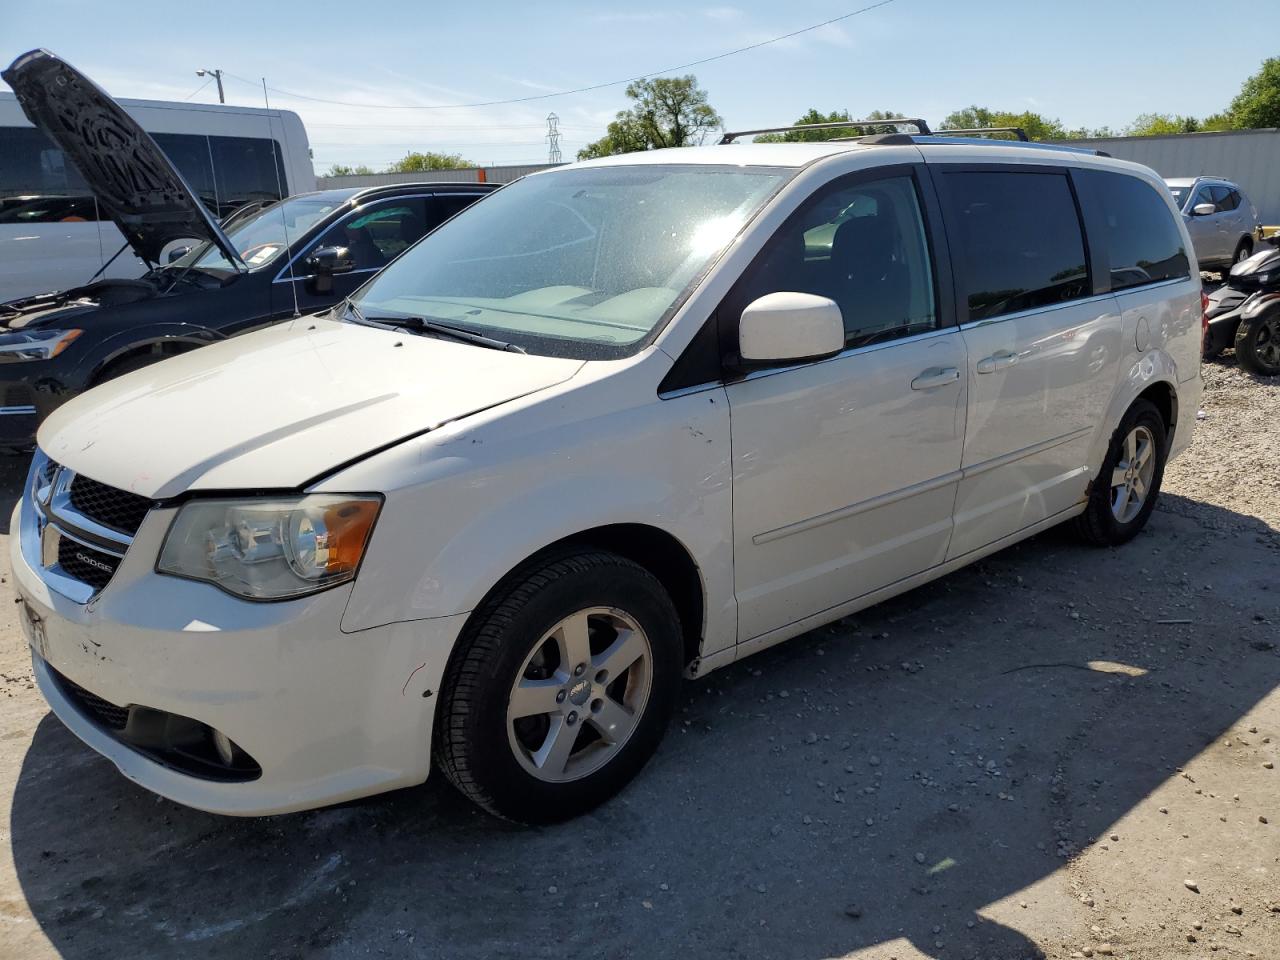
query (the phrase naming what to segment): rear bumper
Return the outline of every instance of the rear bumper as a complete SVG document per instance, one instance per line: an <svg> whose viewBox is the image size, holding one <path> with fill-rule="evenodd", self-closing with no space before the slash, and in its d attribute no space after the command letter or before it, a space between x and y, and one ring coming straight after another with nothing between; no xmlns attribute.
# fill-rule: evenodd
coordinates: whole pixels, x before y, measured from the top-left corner
<svg viewBox="0 0 1280 960"><path fill-rule="evenodd" d="M339 627L351 587L341 587L298 601L263 604L239 600L207 585L156 575L150 567L168 518L149 517L111 583L89 604L78 604L49 589L11 536L10 559L39 687L55 713L72 732L142 786L182 804L220 814L263 815L311 808L422 782L429 774L433 718L440 678L466 615L382 626L346 635ZM131 743L97 711L86 708L85 690L91 703L166 712L224 733L261 767L258 776L237 781L197 775ZM22 529L15 512L13 530Z"/></svg>

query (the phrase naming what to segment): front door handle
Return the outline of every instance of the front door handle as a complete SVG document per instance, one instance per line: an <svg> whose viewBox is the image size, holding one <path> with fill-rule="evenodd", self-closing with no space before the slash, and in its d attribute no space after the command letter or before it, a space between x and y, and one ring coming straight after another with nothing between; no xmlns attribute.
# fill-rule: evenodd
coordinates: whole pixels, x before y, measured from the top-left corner
<svg viewBox="0 0 1280 960"><path fill-rule="evenodd" d="M935 368L924 371L910 383L912 390L926 390L948 385L960 380L960 371L954 367Z"/></svg>
<svg viewBox="0 0 1280 960"><path fill-rule="evenodd" d="M1006 369L1018 362L1018 354L1002 350L977 362L976 369L979 374L987 374Z"/></svg>

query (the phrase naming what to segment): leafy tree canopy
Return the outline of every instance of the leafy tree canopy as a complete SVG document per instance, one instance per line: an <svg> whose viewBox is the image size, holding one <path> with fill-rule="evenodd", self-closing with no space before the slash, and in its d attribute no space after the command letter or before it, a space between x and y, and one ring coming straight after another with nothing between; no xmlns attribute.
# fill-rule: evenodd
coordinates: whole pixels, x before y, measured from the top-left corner
<svg viewBox="0 0 1280 960"><path fill-rule="evenodd" d="M1229 107L1228 113L1234 126L1244 128L1280 127L1280 58L1270 58L1264 61L1259 71L1247 79Z"/></svg>
<svg viewBox="0 0 1280 960"><path fill-rule="evenodd" d="M460 155L431 152L409 152L406 156L395 162L388 168L388 172L413 172L456 169L475 166L475 164L463 159Z"/></svg>
<svg viewBox="0 0 1280 960"><path fill-rule="evenodd" d="M618 112L614 121L610 122L604 137L588 145L578 153L579 160L644 150L702 144L710 132L723 128L723 120L709 104L705 90L698 87L695 75L680 77L661 77L635 81L627 86L625 94L633 103L632 108Z"/></svg>

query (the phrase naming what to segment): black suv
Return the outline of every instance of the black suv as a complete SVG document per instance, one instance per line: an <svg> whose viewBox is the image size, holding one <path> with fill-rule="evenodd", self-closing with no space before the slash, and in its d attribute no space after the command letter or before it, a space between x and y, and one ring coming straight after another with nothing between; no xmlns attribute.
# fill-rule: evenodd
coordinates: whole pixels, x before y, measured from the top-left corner
<svg viewBox="0 0 1280 960"><path fill-rule="evenodd" d="M338 189L298 195L273 204L239 210L219 224L193 194L155 142L97 86L51 53L36 51L18 58L2 76L15 90L27 116L67 153L135 252L151 268L139 279L102 279L64 290L0 304L0 446L23 449L33 444L37 426L55 407L94 384L172 355L287 318L333 306L432 229L496 187L477 183L404 183L379 187Z"/></svg>

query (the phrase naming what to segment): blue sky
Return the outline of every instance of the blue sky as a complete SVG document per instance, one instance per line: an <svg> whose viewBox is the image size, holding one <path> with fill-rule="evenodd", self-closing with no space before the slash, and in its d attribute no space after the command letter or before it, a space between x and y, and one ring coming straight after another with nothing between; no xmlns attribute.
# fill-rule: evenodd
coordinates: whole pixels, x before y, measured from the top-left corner
<svg viewBox="0 0 1280 960"><path fill-rule="evenodd" d="M297 110L307 126L319 173L335 162L384 165L411 149L445 150L482 163L544 161L546 115L559 114L565 158L599 135L614 112L626 106L623 86L520 104L432 111L421 107L536 95L635 76L737 48L857 9L871 0L709 0L705 2L585 3L574 0L434 4L396 0L291 3L212 0L202 3L9 0L0 42L0 61L41 45L63 56L116 96L182 100L201 86L196 67L220 67L233 76L310 96L356 104L409 105L415 110L324 104L272 94L272 106ZM788 123L810 106L861 113L892 108L936 122L953 109L971 104L1040 112L1072 126L1122 126L1144 111L1204 115L1222 109L1266 56L1280 55L1280 2L1227 0L1211 6L1177 0L895 0L887 6L793 39L698 67L694 72L730 128ZM228 103L261 106L261 88L227 77ZM216 103L211 84L193 98Z"/></svg>

